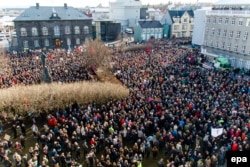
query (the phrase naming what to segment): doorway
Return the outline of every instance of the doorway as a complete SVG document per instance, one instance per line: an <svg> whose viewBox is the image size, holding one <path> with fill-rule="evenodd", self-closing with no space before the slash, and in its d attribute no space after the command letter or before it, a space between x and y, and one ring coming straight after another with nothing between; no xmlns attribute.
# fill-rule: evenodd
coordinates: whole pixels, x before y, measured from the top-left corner
<svg viewBox="0 0 250 167"><path fill-rule="evenodd" d="M55 48L61 48L61 39L57 38L56 40L55 38Z"/></svg>

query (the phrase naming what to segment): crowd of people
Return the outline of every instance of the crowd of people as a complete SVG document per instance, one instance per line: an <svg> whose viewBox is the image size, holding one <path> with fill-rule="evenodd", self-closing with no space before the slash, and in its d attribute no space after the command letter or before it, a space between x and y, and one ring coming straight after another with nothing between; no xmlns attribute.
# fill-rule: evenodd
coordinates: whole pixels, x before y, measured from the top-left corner
<svg viewBox="0 0 250 167"><path fill-rule="evenodd" d="M32 116L32 127L26 127L26 123L21 116L15 116L12 131L14 136L9 140L2 139L0 147L1 162L7 167L11 166L45 167L49 166L72 167L86 166L91 167L135 167L148 166L145 162L154 163L149 166L167 167L213 167L226 164L226 151L237 151L250 150L249 142L250 132L250 101L249 97L250 89L250 82L236 77L233 71L222 71L215 69L204 69L198 63L206 60L197 50L180 47L174 43L169 43L165 41L156 41L149 54L144 50L124 52L116 52L112 55L113 69L117 77L130 91L130 95L125 99L109 102L103 105L93 104L84 105L75 103L63 109L58 109L48 115L42 114L37 118ZM60 55L47 60L50 67L54 66L53 80L64 82L70 82L83 79L88 79L85 68L79 69L80 58L75 54L57 53ZM36 63L38 55L26 56L10 55L13 68L15 72L2 82L3 87L10 87L15 76L17 84L38 83L39 79L35 79L37 68L41 70L41 63ZM27 147L26 139L28 135L26 129L32 129L32 138L37 142L32 146ZM212 136L211 128L222 128L223 132L217 137ZM38 123L37 119L44 120L42 128ZM25 77L25 73L30 73L29 77ZM24 153L25 148L29 151Z"/></svg>
<svg viewBox="0 0 250 167"><path fill-rule="evenodd" d="M82 63L85 60L81 53L80 53L75 50L70 54L65 50L54 49L56 50L41 51L41 50L22 52L14 52L8 55L5 68L0 74L0 88L8 88L18 84L23 85L40 84L43 80L43 65L41 59L41 54L46 54L46 67L49 67L51 77L54 82L75 82L83 80L89 80L91 79L87 71L86 67L83 66Z"/></svg>

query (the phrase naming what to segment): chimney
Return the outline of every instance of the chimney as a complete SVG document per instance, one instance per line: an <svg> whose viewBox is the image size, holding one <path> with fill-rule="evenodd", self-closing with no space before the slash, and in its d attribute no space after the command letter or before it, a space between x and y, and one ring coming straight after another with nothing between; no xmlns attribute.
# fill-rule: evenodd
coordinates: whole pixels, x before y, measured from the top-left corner
<svg viewBox="0 0 250 167"><path fill-rule="evenodd" d="M67 3L64 3L64 8L67 9Z"/></svg>
<svg viewBox="0 0 250 167"><path fill-rule="evenodd" d="M36 3L36 9L39 9L39 3Z"/></svg>

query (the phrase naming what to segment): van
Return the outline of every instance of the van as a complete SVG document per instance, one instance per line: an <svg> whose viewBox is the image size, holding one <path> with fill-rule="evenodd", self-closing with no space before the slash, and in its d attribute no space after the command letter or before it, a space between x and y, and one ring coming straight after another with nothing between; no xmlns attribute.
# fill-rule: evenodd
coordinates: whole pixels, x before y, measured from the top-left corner
<svg viewBox="0 0 250 167"><path fill-rule="evenodd" d="M127 34L133 34L134 33L132 28L126 28L125 31Z"/></svg>

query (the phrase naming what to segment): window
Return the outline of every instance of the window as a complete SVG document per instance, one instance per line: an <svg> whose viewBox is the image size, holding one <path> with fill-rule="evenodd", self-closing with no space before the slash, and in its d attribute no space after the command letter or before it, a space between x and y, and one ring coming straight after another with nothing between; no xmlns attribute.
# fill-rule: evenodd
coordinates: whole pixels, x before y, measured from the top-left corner
<svg viewBox="0 0 250 167"><path fill-rule="evenodd" d="M190 30L193 31L194 25L190 25Z"/></svg>
<svg viewBox="0 0 250 167"><path fill-rule="evenodd" d="M28 41L26 40L24 41L23 42L23 47L25 48L29 48Z"/></svg>
<svg viewBox="0 0 250 167"><path fill-rule="evenodd" d="M224 49L225 49L225 42L223 40L221 48Z"/></svg>
<svg viewBox="0 0 250 167"><path fill-rule="evenodd" d="M220 36L221 32L221 29L218 29L217 32L217 36Z"/></svg>
<svg viewBox="0 0 250 167"><path fill-rule="evenodd" d="M214 36L215 32L215 30L216 29L212 28L211 36Z"/></svg>
<svg viewBox="0 0 250 167"><path fill-rule="evenodd" d="M179 30L179 25L174 25L174 30Z"/></svg>
<svg viewBox="0 0 250 167"><path fill-rule="evenodd" d="M246 31L244 35L243 40L247 40L248 38L248 31Z"/></svg>
<svg viewBox="0 0 250 167"><path fill-rule="evenodd" d="M243 20L241 18L238 22L238 25L241 26L243 25Z"/></svg>
<svg viewBox="0 0 250 167"><path fill-rule="evenodd" d="M79 26L75 26L74 28L75 34L80 34L80 27Z"/></svg>
<svg viewBox="0 0 250 167"><path fill-rule="evenodd" d="M182 30L187 30L187 25L182 25Z"/></svg>
<svg viewBox="0 0 250 167"><path fill-rule="evenodd" d="M223 33L223 37L226 37L227 35L227 30L224 30Z"/></svg>
<svg viewBox="0 0 250 167"><path fill-rule="evenodd" d="M245 54L246 50L246 46L244 45L243 44L241 52L244 54Z"/></svg>
<svg viewBox="0 0 250 167"><path fill-rule="evenodd" d="M229 50L230 52L231 48L231 43L228 43L227 50Z"/></svg>
<svg viewBox="0 0 250 167"><path fill-rule="evenodd" d="M89 34L89 27L88 26L84 26L84 34Z"/></svg>
<svg viewBox="0 0 250 167"><path fill-rule="evenodd" d="M220 42L216 41L215 46L217 49L219 47L219 43Z"/></svg>
<svg viewBox="0 0 250 167"><path fill-rule="evenodd" d="M235 44L234 48L234 52L237 52L238 50L238 44Z"/></svg>
<svg viewBox="0 0 250 167"><path fill-rule="evenodd" d="M70 26L65 26L65 34L70 34Z"/></svg>
<svg viewBox="0 0 250 167"><path fill-rule="evenodd" d="M210 44L210 46L213 47L213 41L211 39Z"/></svg>
<svg viewBox="0 0 250 167"><path fill-rule="evenodd" d="M186 32L182 32L182 37L186 37Z"/></svg>
<svg viewBox="0 0 250 167"><path fill-rule="evenodd" d="M60 34L60 30L59 26L55 26L54 29L54 35L59 36Z"/></svg>
<svg viewBox="0 0 250 167"><path fill-rule="evenodd" d="M222 22L222 18L219 18L219 24L223 23Z"/></svg>
<svg viewBox="0 0 250 167"><path fill-rule="evenodd" d="M209 23L210 23L210 17L207 17L207 18L206 22Z"/></svg>
<svg viewBox="0 0 250 167"><path fill-rule="evenodd" d="M32 29L32 36L38 36L38 32L36 27L32 27L31 31Z"/></svg>
<svg viewBox="0 0 250 167"><path fill-rule="evenodd" d="M144 32L142 33L146 33L146 29L141 30Z"/></svg>
<svg viewBox="0 0 250 167"><path fill-rule="evenodd" d="M188 21L187 17L186 19L185 17L183 20L184 23L187 23Z"/></svg>
<svg viewBox="0 0 250 167"><path fill-rule="evenodd" d="M229 22L229 18L225 18L225 24L228 24Z"/></svg>
<svg viewBox="0 0 250 167"><path fill-rule="evenodd" d="M204 34L208 34L209 32L209 27L206 27L205 31L206 33Z"/></svg>
<svg viewBox="0 0 250 167"><path fill-rule="evenodd" d="M35 47L39 47L39 41L38 40L34 40L34 45Z"/></svg>
<svg viewBox="0 0 250 167"><path fill-rule="evenodd" d="M233 31L230 31L229 37L232 38L233 38Z"/></svg>
<svg viewBox="0 0 250 167"><path fill-rule="evenodd" d="M21 35L22 36L27 36L27 33L26 28L22 28L20 29Z"/></svg>
<svg viewBox="0 0 250 167"><path fill-rule="evenodd" d="M147 29L147 33L150 33L150 29L148 27Z"/></svg>
<svg viewBox="0 0 250 167"><path fill-rule="evenodd" d="M49 47L49 41L50 40L46 39L44 41L44 46Z"/></svg>
<svg viewBox="0 0 250 167"><path fill-rule="evenodd" d="M216 17L213 18L213 23L216 23Z"/></svg>
<svg viewBox="0 0 250 167"><path fill-rule="evenodd" d="M43 27L42 30L43 35L47 36L48 34L48 28L47 27Z"/></svg>
<svg viewBox="0 0 250 167"><path fill-rule="evenodd" d="M71 44L71 39L69 38L67 38L67 45L70 46Z"/></svg>
<svg viewBox="0 0 250 167"><path fill-rule="evenodd" d="M241 34L241 31L237 31L236 36L237 39L239 39Z"/></svg>
<svg viewBox="0 0 250 167"><path fill-rule="evenodd" d="M76 38L76 44L79 45L80 45L80 38Z"/></svg>
<svg viewBox="0 0 250 167"><path fill-rule="evenodd" d="M232 18L232 20L231 24L234 25L236 20L235 18Z"/></svg>
<svg viewBox="0 0 250 167"><path fill-rule="evenodd" d="M151 29L151 33L154 33L154 29L152 27Z"/></svg>

